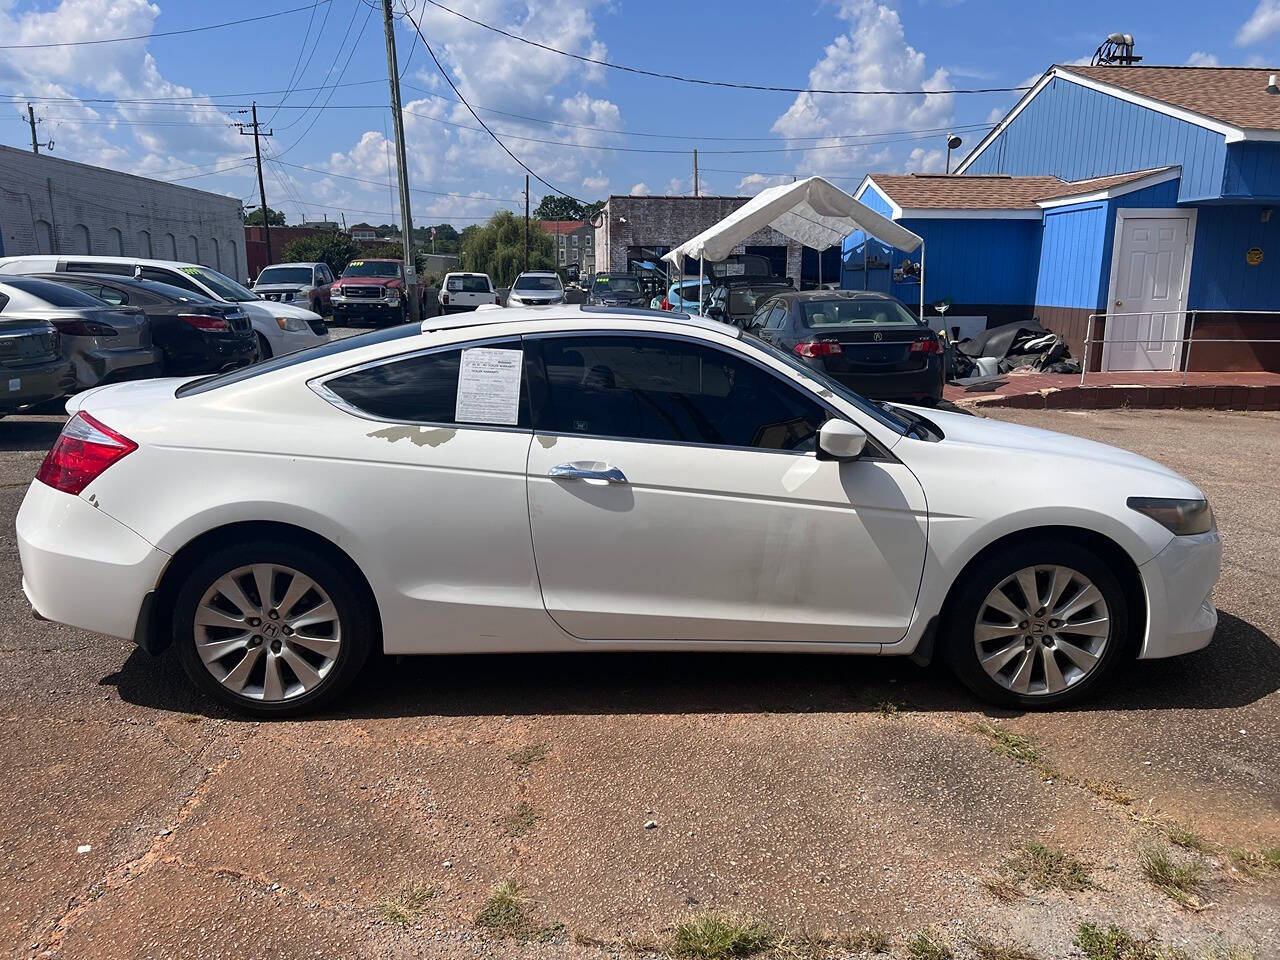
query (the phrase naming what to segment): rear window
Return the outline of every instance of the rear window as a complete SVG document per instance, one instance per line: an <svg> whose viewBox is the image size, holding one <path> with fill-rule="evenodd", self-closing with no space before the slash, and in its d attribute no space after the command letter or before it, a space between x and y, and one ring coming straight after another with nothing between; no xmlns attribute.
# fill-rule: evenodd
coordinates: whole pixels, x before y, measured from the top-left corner
<svg viewBox="0 0 1280 960"><path fill-rule="evenodd" d="M178 398L199 394L225 386L249 380L261 375L286 368L315 359L336 355L346 351L370 345L413 336L421 333L421 325L409 322L368 333L326 343L273 358L231 371L188 382L177 389L175 394Z"/></svg>
<svg viewBox="0 0 1280 960"><path fill-rule="evenodd" d="M491 293L489 278L485 276L455 276L448 279L446 289L450 292L477 293Z"/></svg>
<svg viewBox="0 0 1280 960"><path fill-rule="evenodd" d="M695 280L694 282L674 285L671 294L683 300L697 302L699 299L699 284ZM712 288L710 283L704 283L701 288L702 292L702 299L710 296Z"/></svg>
<svg viewBox="0 0 1280 960"><path fill-rule="evenodd" d="M920 325L918 318L895 300L869 298L865 299L835 299L827 301L806 301L801 304L804 326L811 328L829 328L877 325Z"/></svg>
<svg viewBox="0 0 1280 960"><path fill-rule="evenodd" d="M64 308L99 308L103 306L103 301L64 284L28 277L16 277L5 281L12 287L39 299L52 306Z"/></svg>

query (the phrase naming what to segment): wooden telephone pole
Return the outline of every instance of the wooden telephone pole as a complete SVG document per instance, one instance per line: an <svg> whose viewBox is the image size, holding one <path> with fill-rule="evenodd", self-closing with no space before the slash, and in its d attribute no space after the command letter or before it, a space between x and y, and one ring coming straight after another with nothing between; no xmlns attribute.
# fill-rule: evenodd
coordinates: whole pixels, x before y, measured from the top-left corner
<svg viewBox="0 0 1280 960"><path fill-rule="evenodd" d="M416 321L421 318L416 271L415 242L410 200L399 74L399 68L395 40L392 0L382 0L391 105L396 152L399 196L403 233L406 316Z"/></svg>
<svg viewBox="0 0 1280 960"><path fill-rule="evenodd" d="M526 174L525 205L524 240L524 272L528 272L530 268L529 264L530 234L530 195L529 197L530 183L529 176Z"/></svg>
<svg viewBox="0 0 1280 960"><path fill-rule="evenodd" d="M273 130L269 130L265 133L261 132L256 110L256 100L251 103L252 124L238 123L240 135L252 135L254 139L255 155L260 196L260 208L266 251L266 260L269 265L273 260L273 256L270 237L268 209L265 194L260 145L260 136L268 137L273 136ZM247 133L246 128L251 128Z"/></svg>

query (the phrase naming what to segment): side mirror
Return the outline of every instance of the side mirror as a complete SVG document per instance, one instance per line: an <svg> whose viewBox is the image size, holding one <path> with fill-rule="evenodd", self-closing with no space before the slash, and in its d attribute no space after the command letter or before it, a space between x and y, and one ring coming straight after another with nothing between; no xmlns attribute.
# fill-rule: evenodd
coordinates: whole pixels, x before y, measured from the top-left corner
<svg viewBox="0 0 1280 960"><path fill-rule="evenodd" d="M819 430L817 449L818 459L842 462L856 460L862 454L867 438L865 433L861 428L847 420L832 418L825 422Z"/></svg>

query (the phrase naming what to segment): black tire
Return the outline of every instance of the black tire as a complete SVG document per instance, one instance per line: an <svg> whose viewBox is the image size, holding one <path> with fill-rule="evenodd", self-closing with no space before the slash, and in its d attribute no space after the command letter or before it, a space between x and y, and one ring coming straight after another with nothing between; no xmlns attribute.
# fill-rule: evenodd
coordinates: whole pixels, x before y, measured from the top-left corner
<svg viewBox="0 0 1280 960"><path fill-rule="evenodd" d="M377 638L376 618L367 600L351 583L351 574L312 549L285 542L263 540L240 543L219 549L200 562L179 587L174 606L174 645L184 670L199 689L236 712L262 718L283 718L313 712L337 698L359 674ZM198 605L215 581L238 568L257 563L276 564L301 572L327 593L334 606L341 631L341 645L331 667L314 688L289 699L270 701L242 695L221 684L197 653L195 619Z"/></svg>
<svg viewBox="0 0 1280 960"><path fill-rule="evenodd" d="M1106 681L1116 665L1132 647L1129 631L1130 620L1127 597L1113 569L1097 554L1073 542L1057 539L1020 543L987 557L965 574L963 580L953 588L941 634L944 655L958 678L981 699L999 706L1033 710L1051 709L1075 703L1092 695ZM1040 565L1066 567L1088 578L1103 596L1110 618L1110 631L1097 663L1087 674L1057 693L1022 694L1007 688L988 675L980 662L975 642L975 626L988 595L1009 576L1025 568Z"/></svg>
<svg viewBox="0 0 1280 960"><path fill-rule="evenodd" d="M273 354L270 346L267 340L263 334L259 332L256 334L259 348L259 359L263 360L271 358Z"/></svg>

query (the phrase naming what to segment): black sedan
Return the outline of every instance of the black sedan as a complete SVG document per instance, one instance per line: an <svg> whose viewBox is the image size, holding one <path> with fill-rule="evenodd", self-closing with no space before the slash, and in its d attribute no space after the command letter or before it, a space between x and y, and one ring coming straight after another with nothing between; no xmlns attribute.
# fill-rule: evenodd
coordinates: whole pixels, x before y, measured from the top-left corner
<svg viewBox="0 0 1280 960"><path fill-rule="evenodd" d="M944 347L937 334L900 301L883 293L850 291L790 291L773 297L762 303L746 327L747 331L791 352L806 363L869 398L931 405L941 401L944 378Z"/></svg>
<svg viewBox="0 0 1280 960"><path fill-rule="evenodd" d="M219 372L247 365L259 359L259 346L248 315L238 304L216 302L188 290L157 281L127 278L116 275L57 273L44 277L75 288L109 304L140 308L150 322L152 343L162 351L162 374L168 376L187 376Z"/></svg>

